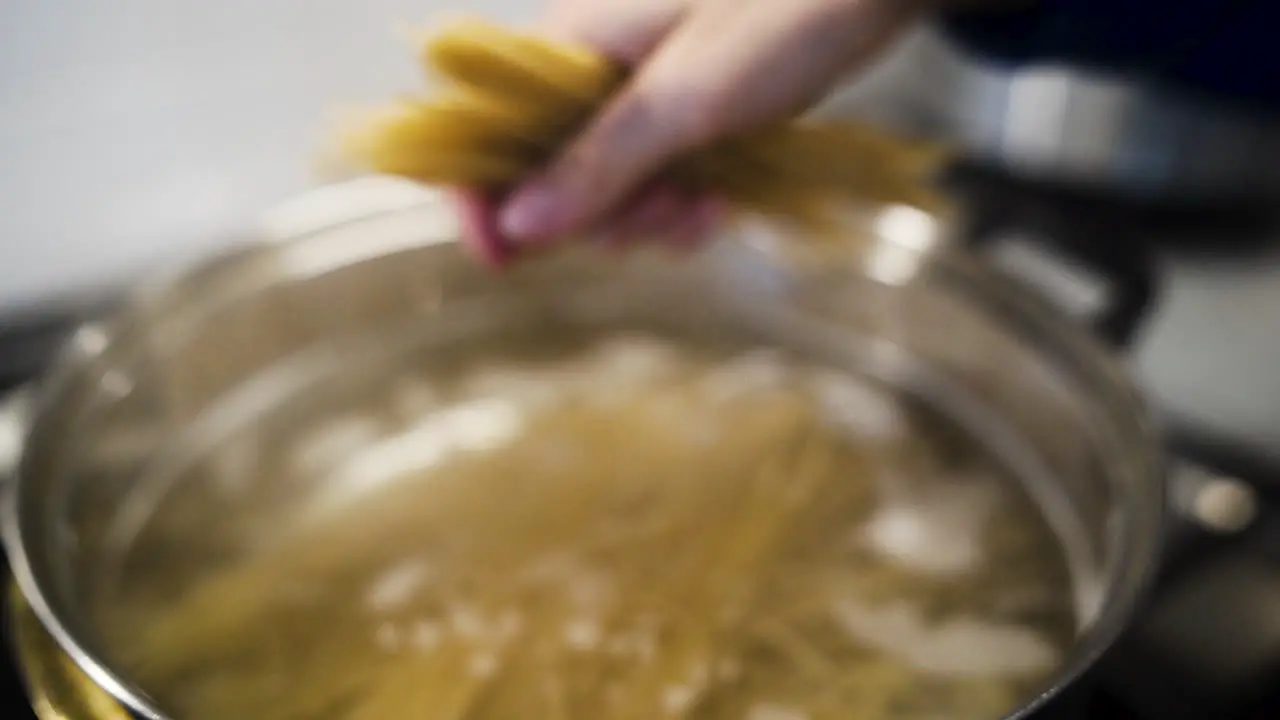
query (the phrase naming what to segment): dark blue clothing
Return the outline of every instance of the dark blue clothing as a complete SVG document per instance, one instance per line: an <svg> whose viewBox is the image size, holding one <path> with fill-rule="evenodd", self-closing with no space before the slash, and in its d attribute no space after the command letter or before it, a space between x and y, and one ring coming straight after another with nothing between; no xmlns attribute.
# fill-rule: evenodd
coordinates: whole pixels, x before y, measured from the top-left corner
<svg viewBox="0 0 1280 720"><path fill-rule="evenodd" d="M949 35L967 49L1001 63L1020 64L1038 61L1059 61L1142 76L1146 79L1280 113L1280 0L1038 0L1017 11L953 13L943 21Z"/></svg>

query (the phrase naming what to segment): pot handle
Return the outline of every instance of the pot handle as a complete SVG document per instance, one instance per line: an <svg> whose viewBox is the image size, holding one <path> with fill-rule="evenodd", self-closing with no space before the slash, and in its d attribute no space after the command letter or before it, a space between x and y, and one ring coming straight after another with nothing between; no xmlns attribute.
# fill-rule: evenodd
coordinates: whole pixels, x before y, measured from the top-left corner
<svg viewBox="0 0 1280 720"><path fill-rule="evenodd" d="M1134 343L1158 297L1159 264L1153 248L1135 230L1135 212L1103 207L1097 201L1077 196L1064 204L1051 190L1008 183L974 168L957 167L948 180L969 211L958 231L969 248L1006 276L1024 286L1095 332L1100 339L1123 352ZM1167 555L1170 559L1198 538L1239 534L1252 525L1259 501L1255 489L1245 481L1217 474L1185 458L1174 457L1169 469L1167 490L1170 522L1166 543Z"/></svg>
<svg viewBox="0 0 1280 720"><path fill-rule="evenodd" d="M1157 296L1156 261L1150 247L1100 224L1048 215L1033 222L979 213L970 218L971 226L966 229L972 248L1004 274L1044 298L1071 317L1092 328L1099 338L1121 351L1128 349L1137 337ZM1235 535L1251 526L1259 501L1255 490L1245 481L1215 473L1186 458L1173 458L1167 484L1171 520L1166 544L1167 556L1172 557L1198 537Z"/></svg>
<svg viewBox="0 0 1280 720"><path fill-rule="evenodd" d="M28 389L23 387L0 398L0 497L7 497L11 485L20 464L30 418L31 403Z"/></svg>
<svg viewBox="0 0 1280 720"><path fill-rule="evenodd" d="M1217 473L1184 458L1176 458L1170 469L1167 494L1171 510L1171 521L1166 534L1166 556L1170 561L1195 540L1207 536L1225 537L1244 532L1252 526L1258 512L1261 501L1256 490L1247 481Z"/></svg>
<svg viewBox="0 0 1280 720"><path fill-rule="evenodd" d="M1007 276L1031 290L1095 332L1100 339L1121 350L1132 345L1157 298L1158 278L1156 257L1149 244L1109 222L1081 217L1068 217L1059 211L1022 204L1016 209L975 208L962 231L973 251Z"/></svg>
<svg viewBox="0 0 1280 720"><path fill-rule="evenodd" d="M963 161L949 167L939 180L958 199L963 210L957 230L962 243L1003 273L1095 331L1101 339L1122 350L1132 344L1157 299L1159 274L1156 253L1134 222L1141 216L1137 211L1076 192L1011 177L1008 173Z"/></svg>
<svg viewBox="0 0 1280 720"><path fill-rule="evenodd" d="M16 536L17 500L17 478L32 416L33 407L30 386L23 386L0 397L0 538L5 546ZM0 568L7 577L9 568L6 561Z"/></svg>

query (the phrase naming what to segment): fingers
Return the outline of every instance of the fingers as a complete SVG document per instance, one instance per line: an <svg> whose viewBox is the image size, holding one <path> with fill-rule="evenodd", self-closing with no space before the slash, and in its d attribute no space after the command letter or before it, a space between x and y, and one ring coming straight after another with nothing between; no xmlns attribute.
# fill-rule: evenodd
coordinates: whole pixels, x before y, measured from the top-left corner
<svg viewBox="0 0 1280 720"><path fill-rule="evenodd" d="M687 246L706 234L720 214L712 202L637 192L655 181L654 175L677 155L701 145L791 116L815 103L847 71L870 60L915 17L926 0L574 0L560 0L543 26L551 36L584 43L638 68L629 83L546 169L514 190L501 204L472 198L461 202L473 247L490 262L500 263L522 248L604 227L613 244L624 246L639 236L665 236L673 246Z"/></svg>
<svg viewBox="0 0 1280 720"><path fill-rule="evenodd" d="M685 16L690 0L561 0L550 8L544 26L549 35L587 44L628 65L638 66L662 43ZM586 223L561 223L545 216L562 205L556 198L540 198L539 183L526 183L526 189L504 203L504 211L498 220L500 231L515 244L583 228ZM601 143L588 141L571 145L550 173L572 177L581 164L612 163L611 159L582 157L584 151L589 157ZM594 124L597 133L628 135L628 128L610 128L610 111L606 109L602 119ZM631 130L647 131L647 123L640 118L624 116L620 119L631 124ZM567 183L553 179L540 185L544 187Z"/></svg>
<svg viewBox="0 0 1280 720"><path fill-rule="evenodd" d="M628 66L638 65L682 18L690 0L561 0L553 4L539 26L542 32L550 37L587 45ZM458 191L453 198L459 212L462 232L468 247L486 264L499 268L514 258L516 247L499 228L498 217L499 203L475 192ZM614 235L629 236L649 233L656 234L668 220L654 216L660 209L650 208L643 213L652 216L647 220L635 220L631 229L613 230ZM661 212L679 215L673 208Z"/></svg>
<svg viewBox="0 0 1280 720"><path fill-rule="evenodd" d="M724 215L724 208L714 199L693 197L668 187L658 187L647 192L623 213L605 223L597 235L602 245L616 252L624 251L644 242L656 242L676 252L685 252L695 249L710 237ZM494 269L502 269L518 258L516 251L498 231L495 220L497 201L473 191L453 191L449 195L459 215L461 232L465 247L482 263Z"/></svg>
<svg viewBox="0 0 1280 720"><path fill-rule="evenodd" d="M491 267L498 268L505 266L512 257L511 249L506 239L502 237L497 227L496 218L498 203L480 193L472 191L457 191L449 193L458 213L461 236L467 249L483 263Z"/></svg>
<svg viewBox="0 0 1280 720"><path fill-rule="evenodd" d="M597 234L602 244L615 251L624 251L642 242L656 241L673 250L686 251L696 248L709 237L723 215L723 208L714 199L692 197L667 187L658 187L647 192L623 213L605 223ZM501 269L517 258L516 249L499 233L496 222L497 201L475 191L453 191L449 195L458 212L461 234L466 248L482 263L494 269Z"/></svg>
<svg viewBox="0 0 1280 720"><path fill-rule="evenodd" d="M735 0L701 0L642 65L633 79L546 171L518 188L502 206L498 227L514 244L535 243L599 224L614 213L674 155L719 138L791 115L820 98L850 64L880 47L879 40L906 23L893 22L911 2L888 3L863 0L795 0L791 3Z"/></svg>
<svg viewBox="0 0 1280 720"><path fill-rule="evenodd" d="M679 224L694 211L697 202L671 188L659 187L648 192L627 207L622 213L606 222L600 232L602 243L614 249L624 249L644 240L660 237Z"/></svg>

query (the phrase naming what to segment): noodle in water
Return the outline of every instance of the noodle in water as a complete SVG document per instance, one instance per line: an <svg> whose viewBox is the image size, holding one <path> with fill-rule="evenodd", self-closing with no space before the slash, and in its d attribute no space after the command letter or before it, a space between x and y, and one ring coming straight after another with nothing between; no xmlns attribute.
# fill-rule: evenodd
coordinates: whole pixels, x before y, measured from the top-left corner
<svg viewBox="0 0 1280 720"><path fill-rule="evenodd" d="M1050 531L991 458L957 459L931 421L885 389L766 353L714 361L644 338L615 342L561 362L521 371L472 368L443 389L418 421L438 420L434 437L461 437L453 451L428 454L419 443L416 470L395 459L369 460L395 443L383 439L356 453L364 476L393 473L393 480L317 509L280 541L207 575L207 579L118 622L134 679L175 716L193 720L373 720L409 716L431 720L585 719L600 720L927 720L992 720L1013 707L1055 669L1075 630L1068 579ZM488 434L460 426L492 412ZM331 468L337 487L353 464Z"/></svg>

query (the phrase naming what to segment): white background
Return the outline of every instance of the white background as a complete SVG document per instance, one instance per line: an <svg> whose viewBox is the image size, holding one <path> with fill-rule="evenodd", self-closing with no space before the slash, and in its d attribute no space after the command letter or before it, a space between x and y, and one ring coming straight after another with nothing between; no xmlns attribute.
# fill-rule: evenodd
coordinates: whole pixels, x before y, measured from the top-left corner
<svg viewBox="0 0 1280 720"><path fill-rule="evenodd" d="M0 313L119 279L159 261L185 257L209 248L254 221L266 207L313 182L312 163L328 121L342 108L377 103L420 82L413 60L395 28L429 23L449 12L477 12L499 20L522 22L537 12L537 0L115 0L0 0ZM1184 263L1173 266L1170 293L1137 358L1143 383L1176 415L1236 436L1280 457L1280 274L1276 265L1255 261L1220 264ZM869 83L904 108L914 112L945 96L946 79L909 54Z"/></svg>

